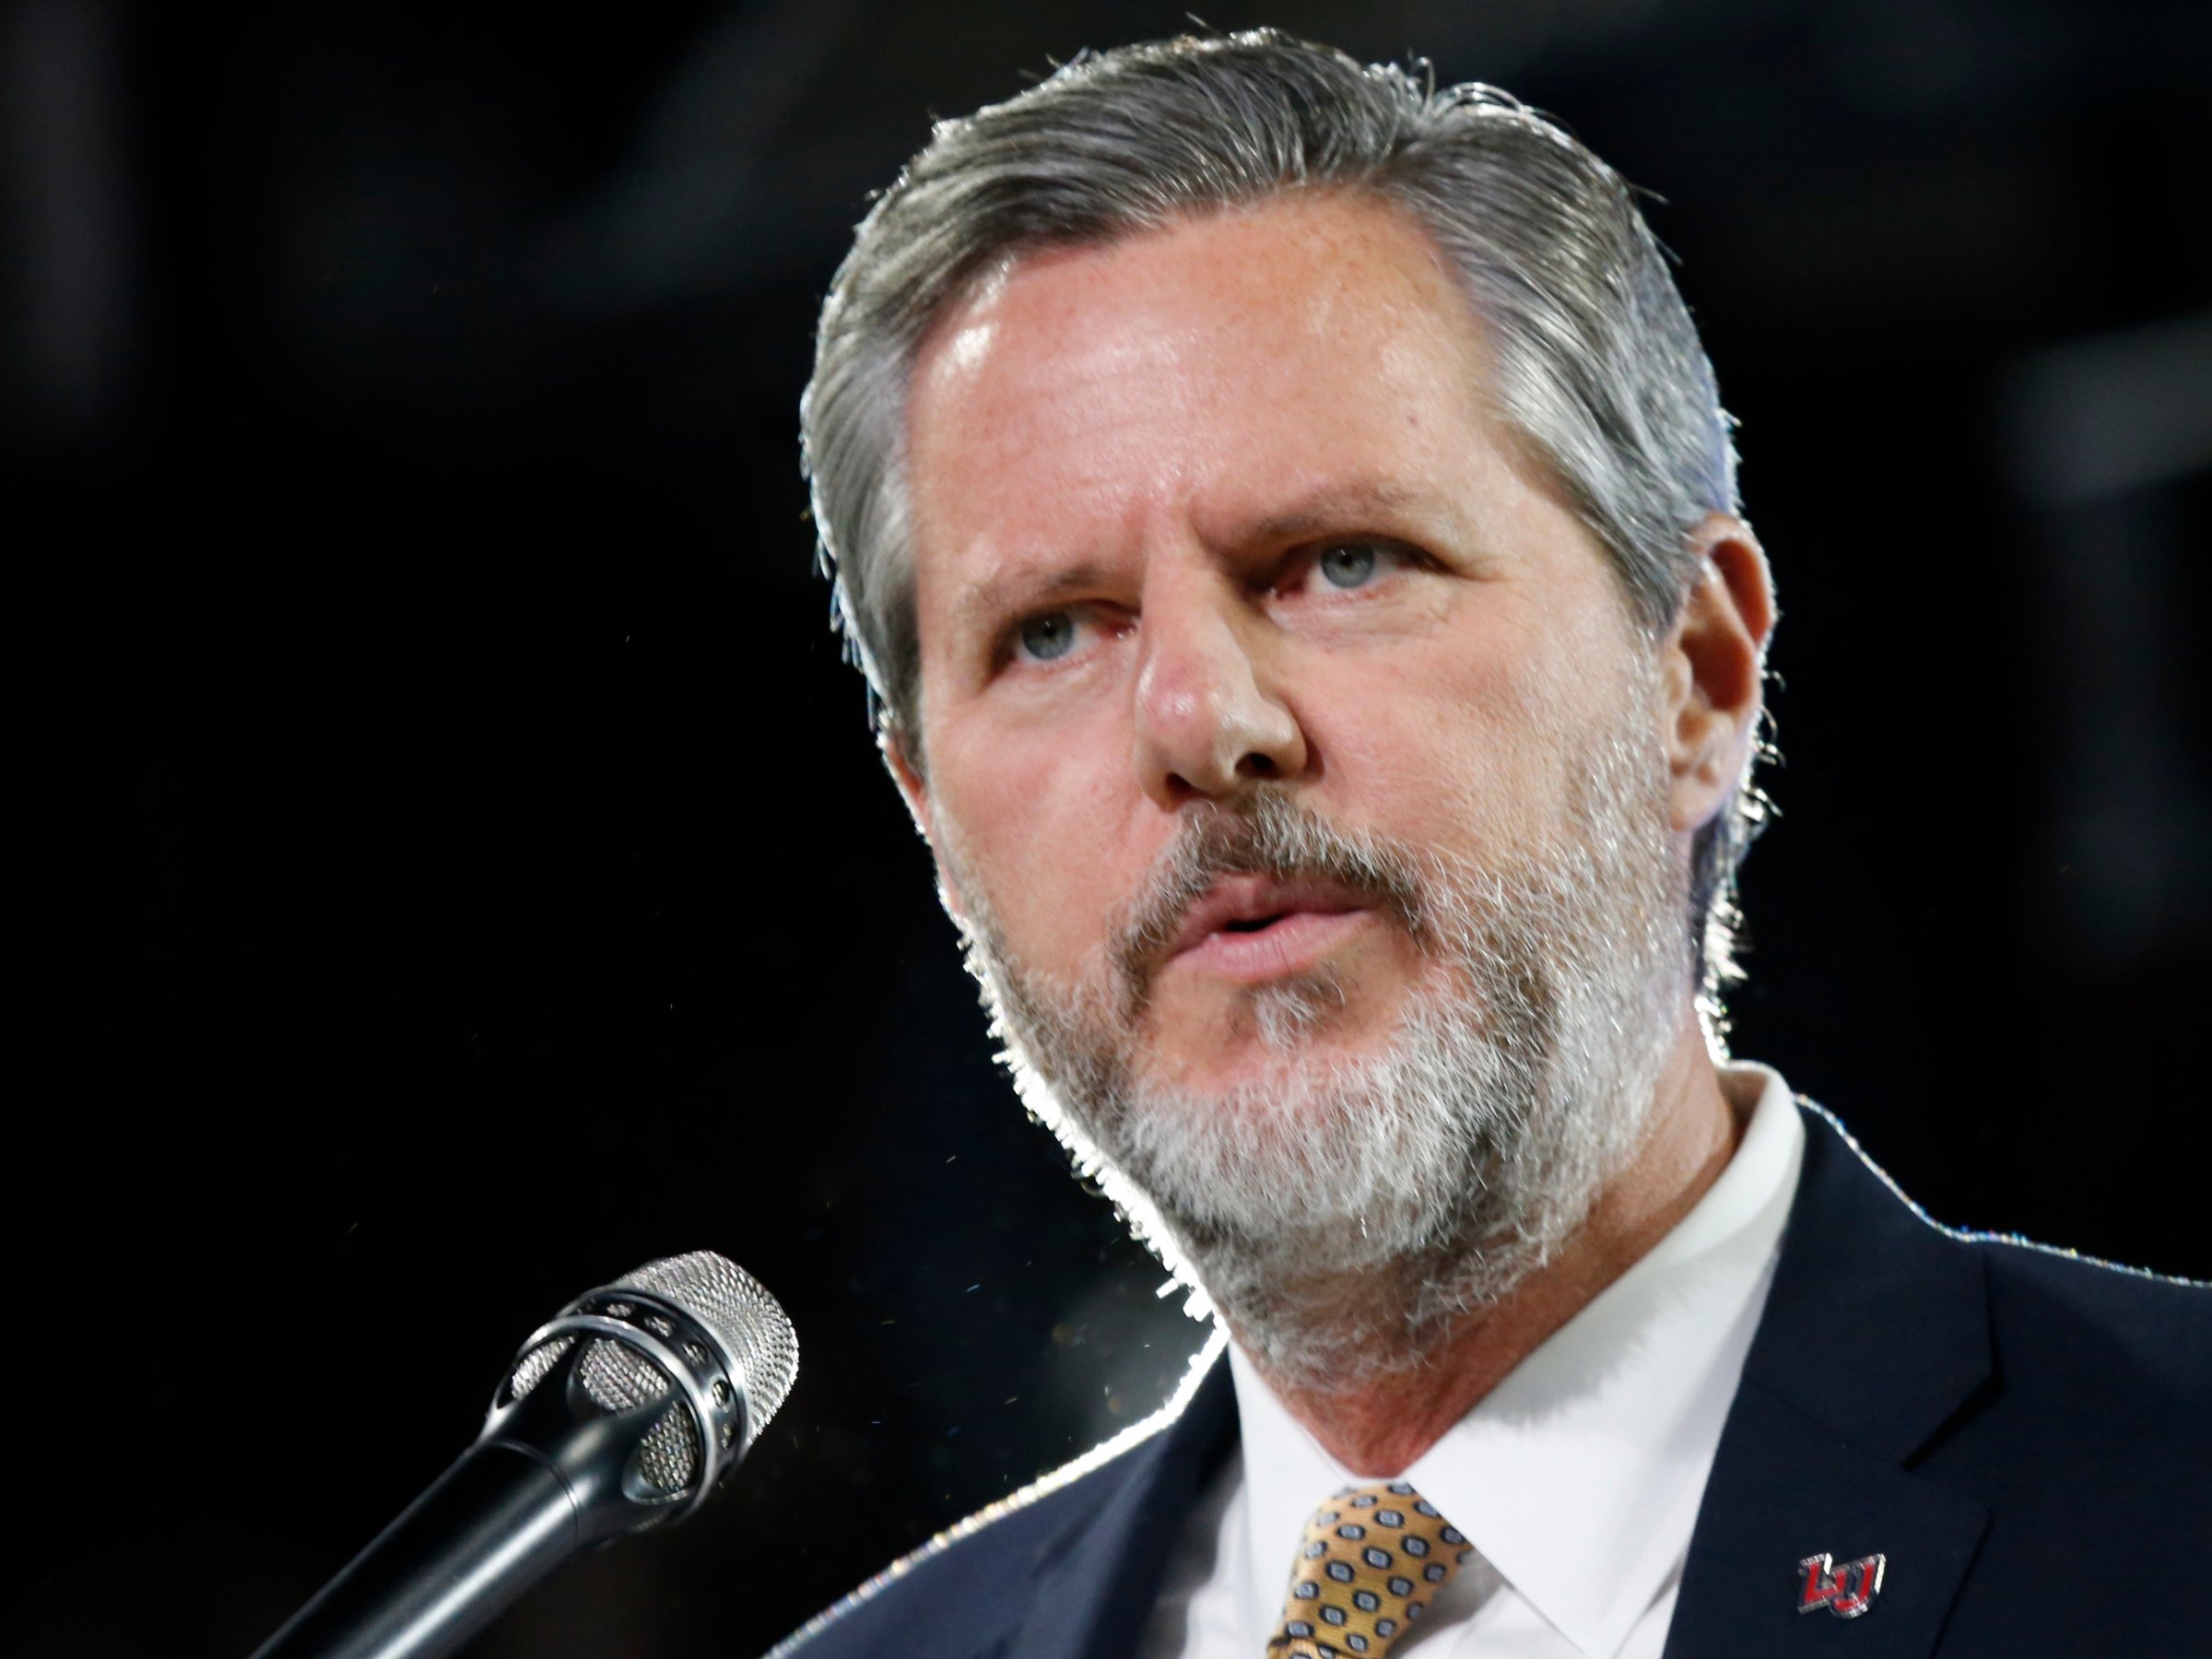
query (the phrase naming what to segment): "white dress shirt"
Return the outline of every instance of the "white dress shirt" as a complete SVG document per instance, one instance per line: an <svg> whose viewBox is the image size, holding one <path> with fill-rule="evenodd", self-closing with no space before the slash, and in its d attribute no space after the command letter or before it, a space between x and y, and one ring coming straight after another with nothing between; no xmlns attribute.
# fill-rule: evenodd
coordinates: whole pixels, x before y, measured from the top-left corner
<svg viewBox="0 0 2212 1659"><path fill-rule="evenodd" d="M1392 1654L1443 1659L1659 1659L1700 1501L1765 1298L1803 1157L1805 1129L1782 1077L1763 1066L1733 1065L1723 1077L1732 1100L1757 1094L1738 1150L1712 1187L1659 1243L1538 1347L1402 1475L1471 1541L1475 1552ZM1240 1417L1240 1446L1198 1500L1139 1651L1140 1659L1260 1659L1279 1618L1290 1571L1309 1515L1343 1487L1363 1483L1318 1445L1232 1345L1230 1357Z"/></svg>

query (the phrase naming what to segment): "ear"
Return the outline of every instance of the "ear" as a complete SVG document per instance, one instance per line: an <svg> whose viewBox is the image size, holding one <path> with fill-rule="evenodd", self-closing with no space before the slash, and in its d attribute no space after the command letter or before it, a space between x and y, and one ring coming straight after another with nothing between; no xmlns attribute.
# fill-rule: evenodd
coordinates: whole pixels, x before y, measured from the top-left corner
<svg viewBox="0 0 2212 1659"><path fill-rule="evenodd" d="M1693 833L1718 814L1733 794L1749 759L1763 702L1764 653L1776 616L1771 581L1763 551L1747 524L1728 514L1712 513L1690 535L1690 547L1700 562L1698 576L1662 648L1665 729L1663 735L1671 780L1672 821L1677 832Z"/></svg>
<svg viewBox="0 0 2212 1659"><path fill-rule="evenodd" d="M936 868L940 900L955 921L965 920L965 910L950 871L939 850L925 773L911 756L898 727L886 725L879 734L878 747L917 830L930 847Z"/></svg>

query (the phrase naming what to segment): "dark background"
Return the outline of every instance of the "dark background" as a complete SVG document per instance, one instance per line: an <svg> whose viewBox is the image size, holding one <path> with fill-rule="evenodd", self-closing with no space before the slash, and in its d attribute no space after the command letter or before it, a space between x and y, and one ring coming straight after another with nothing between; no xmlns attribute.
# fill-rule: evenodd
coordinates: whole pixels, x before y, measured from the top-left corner
<svg viewBox="0 0 2212 1659"><path fill-rule="evenodd" d="M257 10L28 0L0 14L1 417L19 641L61 647L29 680L27 797L64 877L61 947L18 956L62 1006L26 1045L11 1189L31 1232L9 1366L63 1471L34 1489L52 1520L6 1640L42 1653L242 1655L465 1445L511 1346L573 1293L661 1254L712 1246L747 1265L786 1302L806 1344L800 1383L733 1492L685 1529L593 1558L531 1598L481 1653L753 1653L893 1555L1156 1406L1202 1336L1005 1089L813 577L794 434L814 311L857 213L940 115L1008 94L1077 49L1173 30L1173 6L755 1L562 8L350 1ZM1834 1108L1934 1215L2180 1274L2212 1275L2196 1072L2208 957L2207 462L2212 459L2212 46L2201 5L1712 0L1217 5L1214 25L1274 21L1373 57L1427 53L1443 78L1494 78L1551 110L1647 188L1743 429L1747 498L1779 576L1777 825L1747 870L1753 982L1735 997L1736 1043Z"/></svg>

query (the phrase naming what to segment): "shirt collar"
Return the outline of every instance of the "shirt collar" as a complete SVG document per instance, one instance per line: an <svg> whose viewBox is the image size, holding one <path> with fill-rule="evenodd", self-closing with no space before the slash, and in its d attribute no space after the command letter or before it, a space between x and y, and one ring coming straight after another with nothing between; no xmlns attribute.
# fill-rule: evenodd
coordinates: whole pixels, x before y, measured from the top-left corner
<svg viewBox="0 0 2212 1659"><path fill-rule="evenodd" d="M1763 1299L1803 1157L1804 1126L1782 1077L1763 1066L1730 1066L1734 1085L1759 1094L1737 1152L1696 1206L1648 1253L1528 1357L1404 1474L1524 1598L1585 1655L1611 1655L1680 1563ZM1230 1347L1248 1494L1246 1541L1252 1620L1271 1630L1307 1516L1343 1486L1359 1483L1287 1411L1238 1348Z"/></svg>

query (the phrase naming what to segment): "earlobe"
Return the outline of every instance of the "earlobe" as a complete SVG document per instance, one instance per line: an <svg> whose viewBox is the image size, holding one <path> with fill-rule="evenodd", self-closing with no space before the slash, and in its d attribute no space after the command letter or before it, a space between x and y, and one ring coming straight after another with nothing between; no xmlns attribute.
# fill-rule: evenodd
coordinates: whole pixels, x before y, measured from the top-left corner
<svg viewBox="0 0 2212 1659"><path fill-rule="evenodd" d="M1677 830L1693 832L1721 810L1734 793L1750 756L1763 700L1764 653L1775 618L1773 592L1763 551L1747 525L1731 515L1714 513L1691 532L1690 545L1699 560L1699 573L1666 642L1667 756L1672 780L1673 818Z"/></svg>

